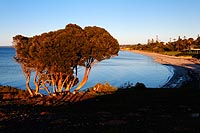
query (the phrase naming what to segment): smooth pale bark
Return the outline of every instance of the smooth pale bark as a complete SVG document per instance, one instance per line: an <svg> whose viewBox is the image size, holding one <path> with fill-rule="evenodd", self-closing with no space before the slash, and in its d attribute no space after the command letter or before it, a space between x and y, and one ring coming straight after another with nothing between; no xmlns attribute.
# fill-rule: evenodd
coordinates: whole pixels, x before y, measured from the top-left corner
<svg viewBox="0 0 200 133"><path fill-rule="evenodd" d="M75 76L71 84L70 85L70 90L74 85L74 84L77 79Z"/></svg>
<svg viewBox="0 0 200 133"><path fill-rule="evenodd" d="M68 79L69 79L70 75L68 75L63 82L61 87L62 89L64 85Z"/></svg>
<svg viewBox="0 0 200 133"><path fill-rule="evenodd" d="M62 76L63 76L61 72L59 75L59 77L60 77L58 81L58 92L62 92L62 80L63 80Z"/></svg>
<svg viewBox="0 0 200 133"><path fill-rule="evenodd" d="M26 87L31 97L33 96L33 93L29 84L30 80L31 73L30 69L28 69L23 65L21 65L22 69L23 72L26 79Z"/></svg>
<svg viewBox="0 0 200 133"><path fill-rule="evenodd" d="M86 69L84 75L83 79L76 89L74 91L75 93L79 91L86 83L88 79L88 74L90 70L87 68L86 67L87 71Z"/></svg>
<svg viewBox="0 0 200 133"><path fill-rule="evenodd" d="M52 85L53 89L53 93L56 93L56 91L55 84L56 86L55 80L52 74L51 77Z"/></svg>
<svg viewBox="0 0 200 133"><path fill-rule="evenodd" d="M69 81L69 82L65 88L66 93L67 92L70 91L70 85L72 81Z"/></svg>
<svg viewBox="0 0 200 133"><path fill-rule="evenodd" d="M75 88L74 93L78 92L86 83L88 79L88 77L90 73L91 68L94 63L93 61L90 66L91 67L86 67L85 70L83 79L76 89Z"/></svg>
<svg viewBox="0 0 200 133"><path fill-rule="evenodd" d="M39 85L37 81L38 72L37 71L34 77L34 83L36 88L35 89L35 93L36 95L39 94Z"/></svg>
<svg viewBox="0 0 200 133"><path fill-rule="evenodd" d="M69 83L67 85L65 89L65 92L69 92L72 87L73 87L75 82L77 78L75 77L74 76L73 80L69 81Z"/></svg>
<svg viewBox="0 0 200 133"><path fill-rule="evenodd" d="M32 92L29 84L30 80L30 72L29 72L25 74L26 80L26 87L30 95L33 96L33 92Z"/></svg>
<svg viewBox="0 0 200 133"><path fill-rule="evenodd" d="M90 66L85 68L85 71L83 79L76 89L75 88L74 93L78 92L86 83L88 79L88 77L90 73L91 69L95 62L93 59L91 59L89 60L90 64L89 62Z"/></svg>
<svg viewBox="0 0 200 133"><path fill-rule="evenodd" d="M39 80L40 83L39 90L42 86L44 90L46 90L49 95L51 95L51 91L49 91L48 87L46 85L47 81L49 85L50 82L52 81L49 79L42 78L40 79Z"/></svg>

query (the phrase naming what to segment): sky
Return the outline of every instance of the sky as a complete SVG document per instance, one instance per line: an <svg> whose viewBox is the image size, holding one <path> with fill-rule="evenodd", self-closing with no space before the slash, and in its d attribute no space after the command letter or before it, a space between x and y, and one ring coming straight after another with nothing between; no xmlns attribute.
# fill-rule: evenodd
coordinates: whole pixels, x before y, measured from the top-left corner
<svg viewBox="0 0 200 133"><path fill-rule="evenodd" d="M83 28L86 26L98 26L106 29L113 37L117 39L120 44L139 44L137 43L146 44L148 39L156 39L156 35L160 41L168 42L170 38L177 39L179 35L182 39L185 35L187 39L192 36L195 40L200 32L200 7L199 9L200 0L0 0L0 46L12 46L12 38L17 35L21 35L31 37L35 35L39 35L45 32L54 31L65 28L66 25L70 23L79 25Z"/></svg>

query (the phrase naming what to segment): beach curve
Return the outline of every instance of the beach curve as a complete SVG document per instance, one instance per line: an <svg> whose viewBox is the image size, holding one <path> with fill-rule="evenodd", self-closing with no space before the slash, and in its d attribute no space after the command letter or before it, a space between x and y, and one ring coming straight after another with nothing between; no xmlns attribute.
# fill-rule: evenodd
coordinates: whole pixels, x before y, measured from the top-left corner
<svg viewBox="0 0 200 133"><path fill-rule="evenodd" d="M162 88L179 88L185 83L192 80L197 80L197 82L200 81L200 64L200 60L193 58L178 57L174 56L164 55L162 54L149 52L136 50L128 50L131 52L144 55L153 58L154 61L163 65L172 66L174 69L174 73L173 75L166 84L161 87ZM197 87L200 88L200 82L199 82Z"/></svg>

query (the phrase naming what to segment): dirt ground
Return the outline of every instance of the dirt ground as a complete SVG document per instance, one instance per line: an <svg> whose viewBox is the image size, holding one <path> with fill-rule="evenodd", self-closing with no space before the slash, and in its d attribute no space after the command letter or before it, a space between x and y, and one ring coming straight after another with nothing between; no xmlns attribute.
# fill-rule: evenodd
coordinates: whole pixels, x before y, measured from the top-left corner
<svg viewBox="0 0 200 133"><path fill-rule="evenodd" d="M10 87L10 90L6 92L1 85L0 102L0 133L15 132L57 132L72 132L76 133L81 132L95 132L99 133L112 132L118 132L122 133L127 132L143 132L147 133L168 132L173 132L177 133L182 132L200 132L200 90L197 88L191 88L191 86L194 81L190 81L179 89L146 88L134 87L127 89L119 89L116 91L108 94L94 93L87 93L87 92L74 95L63 95L55 97L45 96L47 97L34 97L30 98L25 95L26 92L20 92Z"/></svg>
<svg viewBox="0 0 200 133"><path fill-rule="evenodd" d="M199 64L194 62L185 64L185 66L176 64L171 64L165 61L166 65L172 65L175 69L175 73L171 80L162 88L144 88L140 86L123 89L119 89L116 91L108 92L110 91L104 92L88 91L79 93L75 95L71 94L67 95L36 97L27 97L27 92L16 88L0 86L0 132L5 133L12 132L16 133L31 132L55 132L80 133L78 132L109 133L141 132L148 133L181 133L185 132L198 133L200 132L200 87L199 68Z"/></svg>

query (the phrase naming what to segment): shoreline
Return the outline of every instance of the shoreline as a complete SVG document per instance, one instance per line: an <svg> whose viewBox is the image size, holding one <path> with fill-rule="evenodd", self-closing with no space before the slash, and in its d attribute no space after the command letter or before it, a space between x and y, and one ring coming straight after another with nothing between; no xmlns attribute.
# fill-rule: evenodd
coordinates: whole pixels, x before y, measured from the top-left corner
<svg viewBox="0 0 200 133"><path fill-rule="evenodd" d="M140 54L151 57L154 61L163 65L170 66L174 68L174 73L172 77L166 82L167 83L160 88L179 88L184 85L184 83L190 82L191 81L195 81L197 80L196 86L194 87L200 88L200 83L197 82L200 80L200 60L192 58L177 57L173 56L165 55L157 53L153 53L144 51L134 50L127 50L134 53Z"/></svg>
<svg viewBox="0 0 200 133"><path fill-rule="evenodd" d="M134 89L130 88L124 89L118 89L115 93L106 92L106 95L102 95L102 92L98 93L95 91L89 91L85 93L78 93L75 95L60 95L57 97L52 96L44 97L27 97L27 91L18 90L17 88L7 87L5 88L0 86L0 132L45 132L66 132L75 133L92 131L95 132L150 132L154 133L161 132L200 132L199 123L200 125L200 112L199 114L200 106L200 90L196 89L191 89L191 87L186 90L187 87L181 87L181 89L156 89L156 91L149 89L143 89L139 86ZM176 69L173 76L175 79L171 78L169 83L175 80L179 72L186 71L188 76L192 76L194 75L193 71L187 68L173 64L167 64L165 61L164 65L169 65ZM194 84L194 81L190 81L189 84Z"/></svg>

